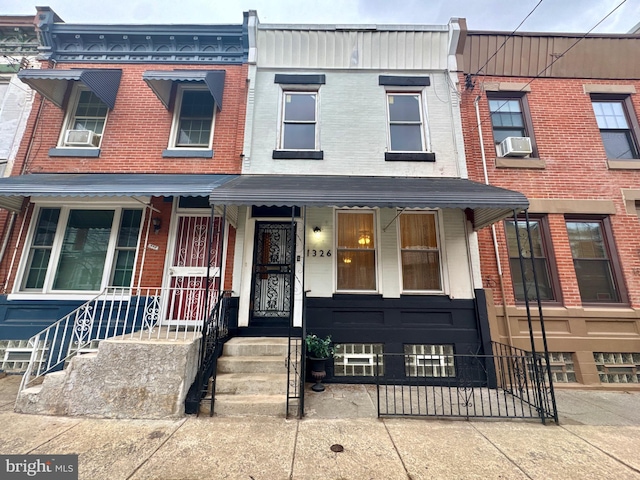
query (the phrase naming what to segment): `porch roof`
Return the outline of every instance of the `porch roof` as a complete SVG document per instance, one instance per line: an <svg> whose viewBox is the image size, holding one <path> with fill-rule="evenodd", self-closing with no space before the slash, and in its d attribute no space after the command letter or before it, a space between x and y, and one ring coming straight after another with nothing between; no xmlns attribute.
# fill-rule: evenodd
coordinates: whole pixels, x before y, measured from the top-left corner
<svg viewBox="0 0 640 480"><path fill-rule="evenodd" d="M242 175L213 190L209 200L213 204L242 205L292 206L382 207L401 208L451 208L464 210L476 230L482 228L511 215L514 209L528 209L529 203L526 197L518 192L457 178L427 178L299 175Z"/></svg>
<svg viewBox="0 0 640 480"><path fill-rule="evenodd" d="M224 174L154 174L132 173L103 173L81 174L59 173L36 173L27 175L0 178L0 208L16 211L20 211L24 197L58 197L129 196L171 196L175 195L194 196L208 196L212 190L237 176Z"/></svg>

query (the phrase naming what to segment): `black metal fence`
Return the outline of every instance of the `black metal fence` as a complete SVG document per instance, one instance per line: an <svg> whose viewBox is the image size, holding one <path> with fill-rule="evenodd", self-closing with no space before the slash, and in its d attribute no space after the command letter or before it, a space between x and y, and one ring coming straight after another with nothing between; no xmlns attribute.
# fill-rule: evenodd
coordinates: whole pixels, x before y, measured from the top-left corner
<svg viewBox="0 0 640 480"><path fill-rule="evenodd" d="M548 365L543 355L536 355L524 350L494 342L492 355L466 354L444 354L440 355L408 353L402 354L377 354L376 365L378 416L410 416L510 418L540 419L543 424L548 420L558 421L552 382L550 378ZM387 368L400 362L404 363L404 369Z"/></svg>

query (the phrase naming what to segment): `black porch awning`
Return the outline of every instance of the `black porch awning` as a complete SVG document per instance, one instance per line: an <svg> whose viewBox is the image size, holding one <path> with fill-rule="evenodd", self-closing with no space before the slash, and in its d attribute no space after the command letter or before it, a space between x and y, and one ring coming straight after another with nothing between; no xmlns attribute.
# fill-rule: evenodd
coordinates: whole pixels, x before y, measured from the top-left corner
<svg viewBox="0 0 640 480"><path fill-rule="evenodd" d="M110 109L114 108L115 102L121 79L122 70L116 69L71 69L67 70L49 69L26 69L18 72L18 78L62 109L69 82L77 81L83 84L99 97Z"/></svg>
<svg viewBox="0 0 640 480"><path fill-rule="evenodd" d="M512 214L512 210L528 208L529 203L525 196L518 192L457 178L418 178L396 177L270 175L242 175L213 190L210 196L210 204L288 206L384 207L395 208L451 208L464 210L476 230L489 225Z"/></svg>
<svg viewBox="0 0 640 480"><path fill-rule="evenodd" d="M25 197L74 197L115 196L207 196L217 187L232 179L238 175L207 174L137 174L133 173L103 174L80 174L46 173L44 174L34 174L3 178L0 179L0 208L4 208L14 211L19 211Z"/></svg>
<svg viewBox="0 0 640 480"><path fill-rule="evenodd" d="M172 86L173 82L201 82L206 85L213 97L217 108L221 110L225 78L226 71L222 70L192 70L190 71L147 71L143 73L143 79L149 86L167 109L169 108L171 97Z"/></svg>

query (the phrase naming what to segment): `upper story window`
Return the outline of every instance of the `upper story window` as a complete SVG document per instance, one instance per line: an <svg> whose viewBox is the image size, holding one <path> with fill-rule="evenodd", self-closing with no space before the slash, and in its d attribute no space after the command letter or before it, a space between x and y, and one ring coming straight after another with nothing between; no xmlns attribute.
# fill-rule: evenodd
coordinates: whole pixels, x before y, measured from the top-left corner
<svg viewBox="0 0 640 480"><path fill-rule="evenodd" d="M67 117L60 141L60 146L65 147L76 147L96 148L100 146L109 110L108 106L92 91L83 87L76 85L74 89L67 113Z"/></svg>
<svg viewBox="0 0 640 480"><path fill-rule="evenodd" d="M608 159L635 159L639 158L637 121L634 122L635 118L631 118L630 115L633 110L628 96L622 97L601 95L592 95L592 105L606 153Z"/></svg>
<svg viewBox="0 0 640 480"><path fill-rule="evenodd" d="M283 96L282 119L280 142L280 148L286 150L318 150L317 107L318 92L288 91L284 91Z"/></svg>
<svg viewBox="0 0 640 480"><path fill-rule="evenodd" d="M531 237L530 243L525 221L518 220L517 238L516 234L516 225L514 219L506 220L505 223L510 267L513 287L516 300L523 301L527 298L531 300L536 300L536 292L533 273L534 267L536 274L541 301L557 301L560 291L557 270L552 262L553 258L549 252L551 243L546 217L530 218L529 222ZM518 247L518 237L524 264L524 283Z"/></svg>
<svg viewBox="0 0 640 480"><path fill-rule="evenodd" d="M23 272L20 290L24 292L97 292L108 286L122 286L127 287L131 285L142 215L142 209L95 209L60 207L43 207L38 210Z"/></svg>
<svg viewBox="0 0 640 480"><path fill-rule="evenodd" d="M496 153L498 157L523 157L531 155L537 156L533 131L527 100L524 93L512 92L488 93L488 101L494 141L496 146Z"/></svg>
<svg viewBox="0 0 640 480"><path fill-rule="evenodd" d="M174 120L169 148L190 148L211 149L215 112L215 101L209 90L187 88L179 86L174 113Z"/></svg>
<svg viewBox="0 0 640 480"><path fill-rule="evenodd" d="M337 291L377 291L375 222L375 212L368 210L354 210L352 211L337 211L337 253L336 257L337 267Z"/></svg>
<svg viewBox="0 0 640 480"><path fill-rule="evenodd" d="M402 291L438 291L442 290L440 258L441 259L437 225L437 217L435 212L404 212L399 217L400 252L402 275Z"/></svg>
<svg viewBox="0 0 640 480"><path fill-rule="evenodd" d="M387 109L389 126L388 133L388 143L390 151L399 152L421 152L426 150L425 145L424 124L422 102L422 97L420 93L387 93Z"/></svg>

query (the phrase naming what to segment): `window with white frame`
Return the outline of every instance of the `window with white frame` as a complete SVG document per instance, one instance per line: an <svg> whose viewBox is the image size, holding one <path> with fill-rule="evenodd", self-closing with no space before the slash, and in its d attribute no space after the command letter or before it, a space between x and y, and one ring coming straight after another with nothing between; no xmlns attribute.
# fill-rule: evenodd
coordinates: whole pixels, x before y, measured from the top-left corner
<svg viewBox="0 0 640 480"><path fill-rule="evenodd" d="M402 275L402 285L403 291L429 291L442 289L440 259L441 259L437 225L437 216L435 212L405 212L399 215L399 223L400 251Z"/></svg>
<svg viewBox="0 0 640 480"><path fill-rule="evenodd" d="M359 211L353 210L351 211L337 211L337 253L336 257L337 267L337 291L377 291L375 225L375 211Z"/></svg>
<svg viewBox="0 0 640 480"><path fill-rule="evenodd" d="M122 208L108 209L95 209L60 207L43 207L38 210L21 283L21 291L34 292L99 291L107 286L130 286L133 272L143 210Z"/></svg>
<svg viewBox="0 0 640 480"><path fill-rule="evenodd" d="M282 121L281 126L279 148L285 150L318 150L317 107L318 91L283 91Z"/></svg>
<svg viewBox="0 0 640 480"><path fill-rule="evenodd" d="M86 148L96 148L100 146L108 114L108 106L93 92L81 86L77 85L74 90L70 101L65 124L60 141L60 145L65 147Z"/></svg>
<svg viewBox="0 0 640 480"><path fill-rule="evenodd" d="M208 89L179 86L174 113L173 125L169 148L211 149L212 145L213 130L215 113L215 100L211 93Z"/></svg>
<svg viewBox="0 0 640 480"><path fill-rule="evenodd" d="M426 150L422 95L420 93L410 92L395 93L387 92L387 109L389 129L388 130L388 147L390 151L399 152L422 152Z"/></svg>

